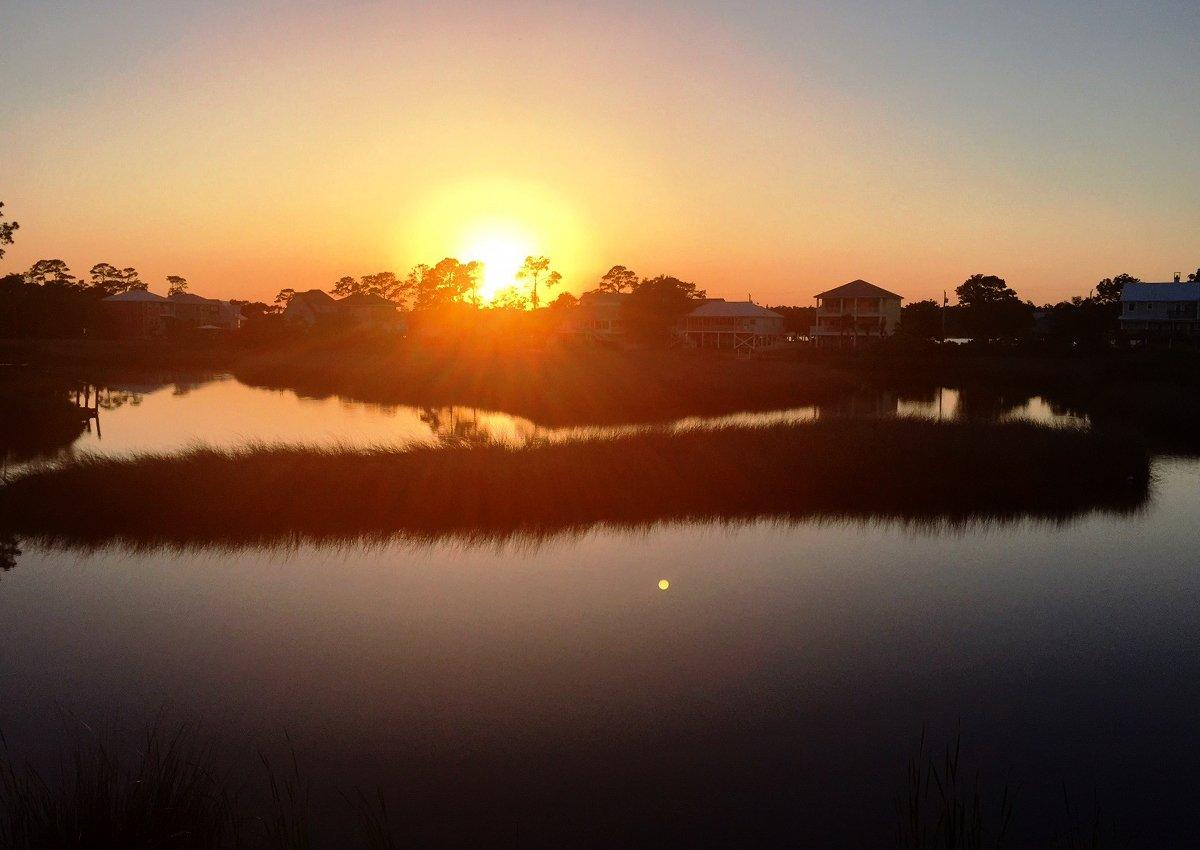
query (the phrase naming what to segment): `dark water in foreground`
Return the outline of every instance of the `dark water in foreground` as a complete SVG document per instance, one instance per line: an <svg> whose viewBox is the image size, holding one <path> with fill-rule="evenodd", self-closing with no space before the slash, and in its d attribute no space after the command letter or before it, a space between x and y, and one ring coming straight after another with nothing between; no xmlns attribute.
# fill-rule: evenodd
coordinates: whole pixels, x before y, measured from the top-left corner
<svg viewBox="0 0 1200 850"><path fill-rule="evenodd" d="M1196 846L1200 833L1192 802L1200 782L1200 573L1197 568L1200 464L1160 458L1152 502L1133 517L1093 514L1063 525L1034 521L935 528L889 523L679 525L634 532L598 528L576 535L475 547L457 544L184 551L48 551L26 544L13 569L0 575L0 724L14 748L45 756L59 743L65 713L91 723L113 718L137 724L166 705L248 752L288 731L308 772L325 784L384 788L403 826L453 842L615 846L627 843L890 847L905 770L924 723L938 745L962 733L966 763L988 789L1019 785L1016 846L1040 846L1064 820L1063 785L1086 815L1098 810L1135 846ZM102 415L103 440L87 434L82 443L112 451L170 448L200 437L222 445L251 438L311 442L434 439L439 432L416 411L304 401L223 381L180 395L162 389ZM533 424L485 413L516 438L537 430ZM1053 412L1034 400L1014 413L1053 419Z"/></svg>

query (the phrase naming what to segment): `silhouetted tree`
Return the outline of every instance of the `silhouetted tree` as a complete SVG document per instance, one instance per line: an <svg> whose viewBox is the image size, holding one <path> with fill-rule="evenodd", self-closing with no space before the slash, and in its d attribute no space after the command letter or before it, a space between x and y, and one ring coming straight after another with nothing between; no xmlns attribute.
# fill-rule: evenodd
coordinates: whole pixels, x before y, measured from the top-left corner
<svg viewBox="0 0 1200 850"><path fill-rule="evenodd" d="M402 304L407 299L408 289L406 282L398 278L392 271L383 271L370 275L366 275L359 280L364 292L377 295L398 304Z"/></svg>
<svg viewBox="0 0 1200 850"><path fill-rule="evenodd" d="M1077 296L1067 301L1041 308L1046 318L1039 324L1038 331L1050 340L1078 345L1098 345L1116 332L1119 315L1119 302L1103 302L1098 298L1084 298Z"/></svg>
<svg viewBox="0 0 1200 850"><path fill-rule="evenodd" d="M901 335L909 337L928 339L940 338L942 331L942 309L938 302L932 299L928 299L907 304L902 307L900 322L896 332Z"/></svg>
<svg viewBox="0 0 1200 850"><path fill-rule="evenodd" d="M96 300L86 287L82 286L62 260L44 260L35 263L27 273L6 275L0 279L0 338L58 338L78 336L88 327L96 327Z"/></svg>
<svg viewBox="0 0 1200 850"><path fill-rule="evenodd" d="M814 307L806 306L793 306L780 305L767 308L784 316L784 330L789 333L808 334L815 323L815 317L816 311Z"/></svg>
<svg viewBox="0 0 1200 850"><path fill-rule="evenodd" d="M0 221L0 260L4 257L6 248L4 246L13 244L15 231L19 229L19 223L15 221ZM4 217L3 210L4 202L0 202L0 220Z"/></svg>
<svg viewBox="0 0 1200 850"><path fill-rule="evenodd" d="M62 259L43 259L34 263L26 274L26 279L37 285L70 286L74 286L77 282L77 278L71 273L67 264Z"/></svg>
<svg viewBox="0 0 1200 850"><path fill-rule="evenodd" d="M168 284L168 297L183 294L188 290L188 283L186 279L180 276L174 275L170 275L165 278Z"/></svg>
<svg viewBox="0 0 1200 850"><path fill-rule="evenodd" d="M1008 287L1006 281L998 276L975 274L954 290L964 310L964 322L968 333L975 338L991 338L1015 336L1028 329L1032 322L1032 307L1020 301L1015 291Z"/></svg>
<svg viewBox="0 0 1200 850"><path fill-rule="evenodd" d="M141 280L136 269L132 267L127 267L121 270L121 279L124 287L123 291L130 291L139 290L144 291L148 289L147 284Z"/></svg>
<svg viewBox="0 0 1200 850"><path fill-rule="evenodd" d="M125 282L120 270L108 263L98 263L89 270L90 286L101 298L110 296L125 291Z"/></svg>
<svg viewBox="0 0 1200 850"><path fill-rule="evenodd" d="M549 305L550 308L556 310L563 310L572 308L578 305L579 301L573 294L563 291Z"/></svg>
<svg viewBox="0 0 1200 850"><path fill-rule="evenodd" d="M674 326L680 317L695 307L696 301L704 299L707 294L693 283L685 282L670 276L660 276L640 281L633 289L629 297L622 305L622 317L626 322L631 336L643 342L662 343L669 341L673 334Z"/></svg>
<svg viewBox="0 0 1200 850"><path fill-rule="evenodd" d="M462 263L453 258L445 258L434 266L418 265L410 273L406 281L415 289L415 309L424 310L446 305L463 302L467 295L477 290L478 278L482 271L482 264L477 261Z"/></svg>
<svg viewBox="0 0 1200 850"><path fill-rule="evenodd" d="M273 302L281 312L286 308L296 293L293 288L284 288L279 291Z"/></svg>
<svg viewBox="0 0 1200 850"><path fill-rule="evenodd" d="M276 305L268 304L264 302L254 302L243 300L231 299L229 303L238 307L243 317L247 319L256 319L278 315L281 311L280 307Z"/></svg>
<svg viewBox="0 0 1200 850"><path fill-rule="evenodd" d="M550 269L550 260L544 256L540 257L527 256L521 268L517 272L515 277L519 280L527 280L531 282L531 291L530 300L532 307L536 309L539 305L539 295L538 288L540 283L548 287L553 287L561 281L561 275L556 271Z"/></svg>
<svg viewBox="0 0 1200 850"><path fill-rule="evenodd" d="M358 292L358 282L353 276L344 276L335 282L331 290L331 295L338 297L344 297Z"/></svg>
<svg viewBox="0 0 1200 850"><path fill-rule="evenodd" d="M1187 274L1187 280L1190 282L1200 282L1200 267L1194 272ZM1 252L0 256L2 256Z"/></svg>
<svg viewBox="0 0 1200 850"><path fill-rule="evenodd" d="M525 311L529 306L529 298L517 287L513 286L504 288L496 293L492 299L490 309Z"/></svg>
<svg viewBox="0 0 1200 850"><path fill-rule="evenodd" d="M364 276L356 280L352 277L344 277L335 283L332 292L335 296L343 297L354 294L370 294L384 298L400 306L404 306L410 293L415 287L415 283L410 279L400 280L393 272L384 271Z"/></svg>
<svg viewBox="0 0 1200 850"><path fill-rule="evenodd" d="M1111 278L1103 279L1097 283L1096 288L1095 302L1102 305L1115 304L1119 302L1124 285L1128 283L1141 283L1139 278L1123 273Z"/></svg>
<svg viewBox="0 0 1200 850"><path fill-rule="evenodd" d="M955 291L960 303L969 308L988 305L1017 299L1015 291L1008 287L1005 280L995 275L974 274L957 287Z"/></svg>
<svg viewBox="0 0 1200 850"><path fill-rule="evenodd" d="M639 279L636 273L622 265L615 265L601 278L597 289L604 292L619 293L627 290L631 291L637 284Z"/></svg>

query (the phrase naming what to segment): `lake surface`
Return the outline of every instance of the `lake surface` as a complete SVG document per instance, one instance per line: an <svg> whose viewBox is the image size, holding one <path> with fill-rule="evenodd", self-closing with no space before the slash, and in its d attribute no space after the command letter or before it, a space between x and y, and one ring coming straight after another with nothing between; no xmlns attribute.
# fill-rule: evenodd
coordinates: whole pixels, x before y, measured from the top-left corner
<svg viewBox="0 0 1200 850"><path fill-rule="evenodd" d="M359 447L405 444L423 445L476 440L499 440L519 444L535 440L581 439L636 432L645 425L548 428L520 416L468 407L423 407L369 404L336 398L305 398L290 391L250 387L225 374L207 378L180 378L108 384L98 388L99 420L61 453L65 458L84 453L115 456L145 452L168 453L200 445L234 449L251 443ZM972 414L956 389L943 388L927 399L901 398L885 392L847 398L838 404L714 417L690 417L660 426L675 430L812 421L823 414L886 416L916 416L934 419ZM1087 420L1054 409L1047 401L1035 396L997 406L991 398L980 413L990 418L1085 424Z"/></svg>
<svg viewBox="0 0 1200 850"><path fill-rule="evenodd" d="M293 740L300 763L325 786L383 788L400 823L423 843L541 846L693 845L891 847L906 766L922 734L936 747L961 738L966 766L989 789L1018 786L1015 846L1041 846L1065 823L1064 785L1084 821L1097 811L1137 847L1196 846L1200 829L1191 808L1200 780L1200 584L1195 527L1200 514L1200 463L1156 459L1155 486L1147 508L1133 516L1094 513L1065 524L1030 520L939 528L892 522L672 524L635 532L599 526L577 534L474 546L460 542L259 548L51 550L27 543L0 581L0 724L13 748L49 761L72 722L139 724L163 710L202 722L236 754ZM374 406L251 388L224 377L208 382L112 386L102 392L99 424L69 449L116 454L262 442L363 445L474 439L571 439L597 430L550 430L498 412ZM838 411L870 415L967 416L967 402L948 389L931 399L853 398ZM992 416L1068 420L1036 398L992 409ZM804 409L734 417L734 421L800 421L827 411ZM707 427L725 420L687 420L670 427Z"/></svg>

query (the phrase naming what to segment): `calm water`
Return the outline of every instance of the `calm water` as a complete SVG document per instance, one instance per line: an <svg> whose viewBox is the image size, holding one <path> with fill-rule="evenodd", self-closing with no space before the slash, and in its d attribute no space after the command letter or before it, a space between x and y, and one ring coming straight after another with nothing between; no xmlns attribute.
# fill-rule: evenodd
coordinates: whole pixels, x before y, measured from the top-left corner
<svg viewBox="0 0 1200 850"><path fill-rule="evenodd" d="M1191 806L1200 783L1200 585L1195 528L1200 509L1200 464L1157 460L1155 493L1146 511L1131 517L1094 514L1064 525L1031 521L938 530L887 523L676 525L635 533L599 527L584 534L477 547L462 544L209 551L48 551L29 545L0 580L0 725L14 746L42 756L54 751L67 717L136 723L167 706L179 717L200 717L232 747L251 751L290 734L302 763L329 785L383 787L413 832L456 824L447 841L549 846L645 844L889 847L906 764L925 725L938 745L961 733L968 762L988 787L1018 783L1019 846L1033 846L1063 819L1062 785L1089 816L1098 805L1138 847L1195 846L1200 834ZM376 407L247 388L228 378L195 386L112 388L112 406L74 451L170 450L198 442L229 446L252 440L355 445L487 435L517 440L574 436L495 412ZM854 400L858 412L954 416L963 400L948 391L930 401ZM997 414L1055 420L1055 412L1035 398ZM822 413L804 408L763 417L802 420Z"/></svg>
<svg viewBox="0 0 1200 850"><path fill-rule="evenodd" d="M507 413L464 407L381 406L331 398L317 399L300 397L293 392L249 387L226 375L208 380L112 384L99 388L99 421L62 453L66 457L82 453L117 455L145 452L170 452L198 445L233 448L253 442L309 445L367 447L375 445L420 444L488 439L522 443L532 440L566 440L634 432L643 426L548 428ZM900 415L947 419L967 413L967 405L955 389L942 389L928 399L903 399L887 393L853 398L822 409L812 406L785 410L681 419L665 427L679 429L811 421L824 413L867 415ZM990 398L980 413L992 418L1087 424L1085 420L1052 409L1046 401L1036 397L997 407Z"/></svg>

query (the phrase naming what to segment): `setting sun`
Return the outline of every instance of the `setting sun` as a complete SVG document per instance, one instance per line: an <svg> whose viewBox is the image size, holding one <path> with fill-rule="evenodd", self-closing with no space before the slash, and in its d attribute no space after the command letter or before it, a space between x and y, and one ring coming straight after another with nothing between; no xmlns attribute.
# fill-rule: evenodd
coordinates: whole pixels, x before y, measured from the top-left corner
<svg viewBox="0 0 1200 850"><path fill-rule="evenodd" d="M508 224L485 224L469 232L464 238L457 257L464 262L478 260L485 265L478 294L482 301L491 302L497 293L515 284L516 274L526 256L538 253L535 241L515 226Z"/></svg>
<svg viewBox="0 0 1200 850"><path fill-rule="evenodd" d="M485 265L478 296L484 303L493 301L497 294L515 285L515 275L527 256L548 256L563 277L567 289L579 291L597 274L602 261L586 238L589 228L571 201L541 183L491 176L473 176L437 186L416 201L410 212L395 219L393 264L404 269L418 262L436 262L443 257L452 257L465 263L476 259Z"/></svg>

